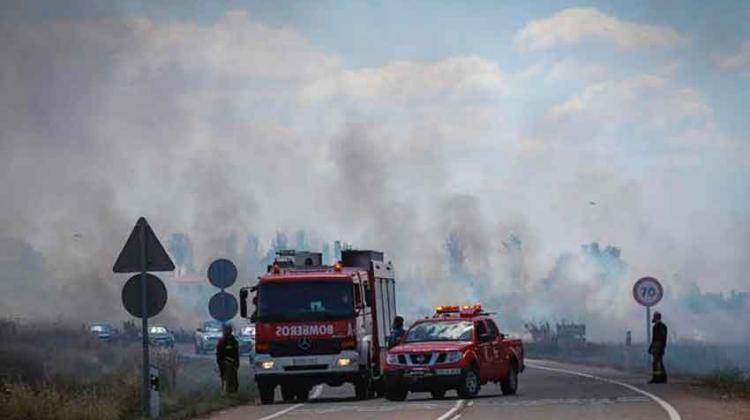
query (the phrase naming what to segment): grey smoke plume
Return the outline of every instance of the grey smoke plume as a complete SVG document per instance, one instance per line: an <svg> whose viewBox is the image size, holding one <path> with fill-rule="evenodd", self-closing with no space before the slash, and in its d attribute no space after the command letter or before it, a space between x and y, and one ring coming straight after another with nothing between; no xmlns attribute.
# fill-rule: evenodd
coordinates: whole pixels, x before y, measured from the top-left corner
<svg viewBox="0 0 750 420"><path fill-rule="evenodd" d="M663 145L681 161L653 160L647 169L618 155L628 134L682 135L651 119L651 114L669 113L668 124L679 125L686 117L672 104L686 93L678 83L653 76L611 81L559 104L544 116L530 116L529 127L511 124L514 109L534 82L502 71L496 63L476 56L449 57L431 62L395 62L363 69L348 69L338 55L321 50L293 30L258 23L244 12L230 12L215 22L202 24L131 17L0 23L0 263L0 313L13 315L116 320L126 316L118 298L125 276L113 276L110 268L136 218L145 215L176 258L200 275L214 258L230 256L239 260L242 281L249 284L277 241L318 249L335 239L386 251L399 271L400 310L412 318L430 313L435 304L482 300L508 328L519 330L524 318L544 317L591 321L593 338L613 340L642 324L642 312L630 299L629 287L645 273L664 279L669 294L663 308L673 313L672 331L681 336L720 340L728 336L748 337L747 310L726 314L710 304L697 312L681 299L699 287L704 291L746 290L744 277L750 267L746 198L716 196L715 184L743 192L736 165L747 160L746 151ZM211 288L170 303L164 321L191 325L203 316L193 311ZM622 96L637 108L639 101L659 97L648 113L604 112ZM589 255L579 247L594 242L616 246L621 254ZM715 123L702 114L696 129L713 136ZM695 322L695 313L721 324L721 333L709 322ZM627 129L642 118L636 134Z"/></svg>

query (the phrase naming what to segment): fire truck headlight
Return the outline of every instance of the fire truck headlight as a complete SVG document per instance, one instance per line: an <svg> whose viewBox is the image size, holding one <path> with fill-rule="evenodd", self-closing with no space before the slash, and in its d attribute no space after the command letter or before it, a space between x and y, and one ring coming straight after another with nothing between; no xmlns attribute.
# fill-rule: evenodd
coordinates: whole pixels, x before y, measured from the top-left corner
<svg viewBox="0 0 750 420"><path fill-rule="evenodd" d="M463 355L462 352L458 351L451 351L446 354L446 357L445 362L448 363L454 363L462 359Z"/></svg>
<svg viewBox="0 0 750 420"><path fill-rule="evenodd" d="M271 369L275 366L275 362L272 360L268 360L266 361L258 362L257 365L259 367L266 370Z"/></svg>
<svg viewBox="0 0 750 420"><path fill-rule="evenodd" d="M348 366L352 363L352 359L344 357L342 357L337 359L337 364L339 367L344 367Z"/></svg>
<svg viewBox="0 0 750 420"><path fill-rule="evenodd" d="M386 361L388 364L395 365L399 364L398 357L398 355L389 353L388 355L387 353Z"/></svg>

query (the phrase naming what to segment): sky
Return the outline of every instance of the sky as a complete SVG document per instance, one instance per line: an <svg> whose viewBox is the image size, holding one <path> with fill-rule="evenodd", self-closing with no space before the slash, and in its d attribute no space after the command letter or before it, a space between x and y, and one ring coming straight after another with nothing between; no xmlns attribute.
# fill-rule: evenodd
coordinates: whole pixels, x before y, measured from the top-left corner
<svg viewBox="0 0 750 420"><path fill-rule="evenodd" d="M516 309L526 318L559 314L588 321L610 310L608 320L624 328L642 323L627 290L641 274L661 278L671 296L679 297L696 287L708 292L748 291L750 183L750 27L750 7L744 2L625 1L621 2L461 2L7 1L0 6L0 247L4 247L5 289L0 312L25 314L29 298L86 289L87 302L99 295L117 296L123 279L111 279L111 264L133 223L142 215L163 235L184 231L195 241L197 260L208 262L222 254L227 236L255 234L267 242L279 231L307 230L319 242L342 238L358 247L384 249L401 270L403 298L423 291L419 311L465 293L466 282L484 280L474 290L497 290L499 303L519 286L528 297L539 293L564 254L580 252L580 246L594 241L618 247L627 266L627 277L614 290L599 286L584 267L580 276L588 286L579 299L594 302L577 313L574 294L557 313L537 301ZM453 232L461 238L471 279L456 279L446 260L445 239ZM502 245L511 234L523 241L523 285L510 286L513 270ZM689 311L674 307L685 319L684 336L706 336L688 325ZM102 316L112 301L91 307L91 316ZM593 331L609 339L604 324ZM46 315L69 308L52 305Z"/></svg>

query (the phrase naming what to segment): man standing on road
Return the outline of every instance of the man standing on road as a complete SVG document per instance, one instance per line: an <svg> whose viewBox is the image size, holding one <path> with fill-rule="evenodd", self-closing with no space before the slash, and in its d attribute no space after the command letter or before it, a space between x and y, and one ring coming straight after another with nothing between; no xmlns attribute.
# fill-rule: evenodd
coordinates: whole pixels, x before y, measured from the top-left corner
<svg viewBox="0 0 750 420"><path fill-rule="evenodd" d="M393 321L391 334L388 339L388 347L389 349L399 344L405 332L403 325L404 321L403 317L399 316L396 316Z"/></svg>
<svg viewBox="0 0 750 420"><path fill-rule="evenodd" d="M667 327L661 320L661 316L660 312L655 312L652 319L653 324L652 335L652 341L649 348L649 352L652 356L653 360L653 373L652 380L648 383L667 383L667 375L663 361L664 356L667 343Z"/></svg>
<svg viewBox="0 0 750 420"><path fill-rule="evenodd" d="M236 393L238 389L238 375L237 371L239 366L239 345L232 333L232 326L226 323L223 328L223 335L218 341L216 349L216 356L222 382L222 391L226 393Z"/></svg>

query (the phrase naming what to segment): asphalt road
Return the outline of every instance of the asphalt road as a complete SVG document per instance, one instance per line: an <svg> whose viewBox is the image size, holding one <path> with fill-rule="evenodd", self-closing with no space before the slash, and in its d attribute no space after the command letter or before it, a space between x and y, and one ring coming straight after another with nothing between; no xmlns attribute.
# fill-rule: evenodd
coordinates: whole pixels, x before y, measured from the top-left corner
<svg viewBox="0 0 750 420"><path fill-rule="evenodd" d="M471 400L459 400L454 392L449 392L443 400L433 400L427 393L412 393L405 402L391 402L381 398L360 402L353 398L353 388L347 385L335 388L324 386L315 389L310 402L299 404L248 405L227 410L211 415L210 420L269 419L355 419L359 420L374 419L454 420L499 418L506 419L561 419L565 420L614 419L670 420L699 418L738 419L745 415L744 411L737 416L725 411L726 405L703 395L697 395L687 384L648 385L644 376L614 370L556 363L547 361L530 361L526 370L520 377L519 393L515 396L503 396L498 385L491 384L483 386L479 397ZM679 402L674 406L672 400Z"/></svg>
<svg viewBox="0 0 750 420"><path fill-rule="evenodd" d="M728 400L709 390L695 386L694 380L672 377L669 385L648 385L648 376L606 368L576 365L539 360L529 360L525 371L519 376L519 390L516 396L503 396L498 385L488 383L482 387L479 397L471 400L460 400L452 390L441 400L433 400L428 393L411 393L405 402L391 402L382 398L363 401L354 400L354 389L349 385L338 387L321 386L314 389L309 402L288 404L280 403L281 397L277 388L276 404L271 405L251 404L222 411L209 416L208 420L227 420L316 419L333 420L404 419L408 420L529 419L589 420L596 419L685 420L711 419L724 420L750 420L750 402L739 400ZM194 355L192 345L178 345L177 349L185 356L206 359L208 363L213 361L213 355ZM252 380L244 356L240 381Z"/></svg>

